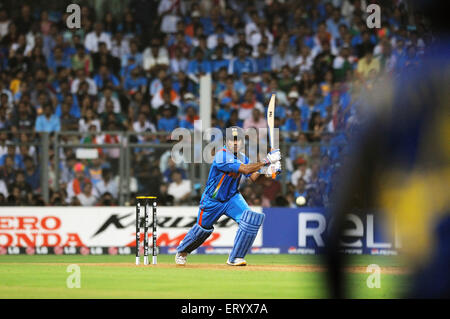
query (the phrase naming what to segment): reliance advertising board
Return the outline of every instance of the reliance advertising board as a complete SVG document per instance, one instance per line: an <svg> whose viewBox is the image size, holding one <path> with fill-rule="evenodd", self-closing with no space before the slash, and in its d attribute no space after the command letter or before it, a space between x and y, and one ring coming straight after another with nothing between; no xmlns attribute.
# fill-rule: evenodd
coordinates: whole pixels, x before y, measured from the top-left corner
<svg viewBox="0 0 450 319"><path fill-rule="evenodd" d="M135 207L3 207L0 211L0 254L130 254L135 252ZM267 208L253 207L254 210L263 211L266 215L263 227L259 232L250 254L275 254L280 253L303 254L314 254L322 252L329 222L322 209L306 208L299 209L283 208ZM348 240L342 244L343 252L358 254L396 254L400 244L389 242L381 231L383 228L378 216L368 214L363 221L357 215L349 215ZM158 232L157 245L160 253L176 253L175 249L188 231L196 222L198 207L158 207ZM214 227L214 232L195 253L214 254L228 254L231 250L238 225L227 216L222 216ZM153 235L149 226L149 236Z"/></svg>
<svg viewBox="0 0 450 319"><path fill-rule="evenodd" d="M323 208L271 208L263 210L266 215L263 232L263 246L268 247L279 247L282 253L305 254L315 254L323 252L324 247L330 221L325 215ZM367 254L396 255L400 246L400 241L395 234L388 234L386 225L383 225L383 221L380 214L365 214L363 219L354 214L348 214L345 232L345 242L341 242L342 252L350 254Z"/></svg>

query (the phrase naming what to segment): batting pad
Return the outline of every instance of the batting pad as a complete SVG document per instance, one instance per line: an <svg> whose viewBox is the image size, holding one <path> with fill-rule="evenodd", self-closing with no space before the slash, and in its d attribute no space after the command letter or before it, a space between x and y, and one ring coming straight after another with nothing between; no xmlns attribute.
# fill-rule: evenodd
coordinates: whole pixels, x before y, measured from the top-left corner
<svg viewBox="0 0 450 319"><path fill-rule="evenodd" d="M198 248L213 232L214 228L206 229L197 224L195 224L189 231L181 242L177 249L177 252L185 252L190 253L194 250Z"/></svg>
<svg viewBox="0 0 450 319"><path fill-rule="evenodd" d="M255 211L246 210L243 214L240 221L238 230L235 238L234 245L229 257L229 261L233 262L235 258L244 258L248 252L252 245L257 235L258 231L264 220L265 216L263 213L253 212Z"/></svg>

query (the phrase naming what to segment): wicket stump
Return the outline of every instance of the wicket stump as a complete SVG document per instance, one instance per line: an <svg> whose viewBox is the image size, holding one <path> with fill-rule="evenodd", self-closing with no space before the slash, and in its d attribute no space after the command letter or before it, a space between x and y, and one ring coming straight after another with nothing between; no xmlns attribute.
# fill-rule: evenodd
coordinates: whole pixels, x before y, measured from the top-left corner
<svg viewBox="0 0 450 319"><path fill-rule="evenodd" d="M144 232L144 237L143 241L144 251L144 265L148 265L149 263L148 255L149 251L148 247L149 243L148 239L149 217L149 201L153 199L152 208L152 264L157 264L157 249L156 245L157 239L157 212L156 214L157 206L156 197L152 196L137 196L136 199L136 265L140 265L140 233L142 224L141 219L141 209L144 208L144 226L143 224Z"/></svg>

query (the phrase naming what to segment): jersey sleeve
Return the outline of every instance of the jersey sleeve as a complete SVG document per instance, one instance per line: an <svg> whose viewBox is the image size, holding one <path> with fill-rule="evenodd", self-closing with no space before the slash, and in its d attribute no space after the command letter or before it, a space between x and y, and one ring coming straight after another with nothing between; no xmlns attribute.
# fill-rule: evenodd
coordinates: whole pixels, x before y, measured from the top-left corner
<svg viewBox="0 0 450 319"><path fill-rule="evenodd" d="M239 159L236 158L232 155L225 151L222 151L217 154L216 155L214 161L214 165L216 165L217 169L223 172L231 172L238 173L239 168L242 163Z"/></svg>

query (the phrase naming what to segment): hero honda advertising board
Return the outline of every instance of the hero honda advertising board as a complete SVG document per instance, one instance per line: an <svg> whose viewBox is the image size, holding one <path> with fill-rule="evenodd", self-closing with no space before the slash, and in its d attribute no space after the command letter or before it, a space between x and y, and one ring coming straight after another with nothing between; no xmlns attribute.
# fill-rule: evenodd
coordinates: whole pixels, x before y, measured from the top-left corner
<svg viewBox="0 0 450 319"><path fill-rule="evenodd" d="M3 207L0 211L0 254L130 254L135 252L135 207ZM276 254L280 253L299 254L317 254L323 252L325 240L330 222L322 208L264 208L255 207L251 209L264 212L266 216L263 226L260 230L250 253L255 254ZM342 252L352 254L374 254L395 255L401 247L400 242L394 234L388 234L379 214L366 214L361 217L349 213L346 225L346 238L342 245ZM158 232L157 245L160 253L174 254L179 243L197 220L198 207L158 207ZM228 254L231 250L238 225L227 216L222 216L214 227L214 233L194 253L207 254Z"/></svg>

